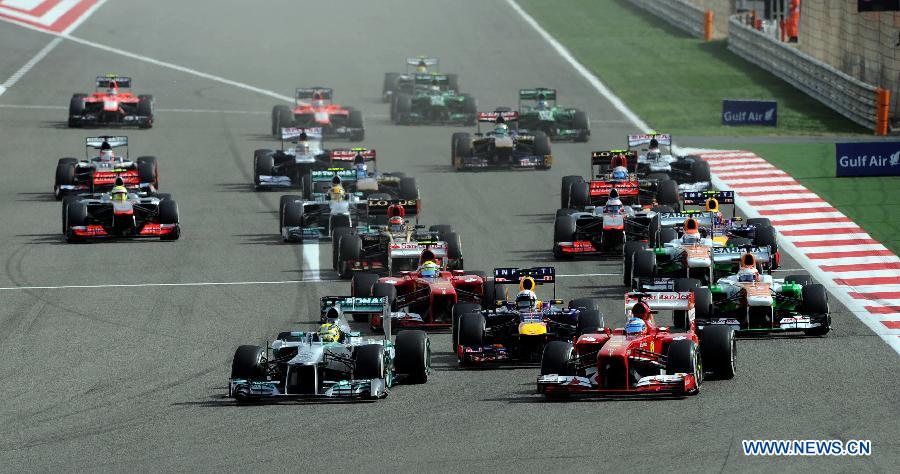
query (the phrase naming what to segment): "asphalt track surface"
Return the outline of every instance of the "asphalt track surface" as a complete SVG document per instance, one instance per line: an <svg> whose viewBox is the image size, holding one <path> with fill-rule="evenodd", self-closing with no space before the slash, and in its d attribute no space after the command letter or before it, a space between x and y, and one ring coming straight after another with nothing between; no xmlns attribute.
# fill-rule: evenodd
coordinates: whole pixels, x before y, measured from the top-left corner
<svg viewBox="0 0 900 474"><path fill-rule="evenodd" d="M348 293L347 283L312 282L295 284L0 290L0 465L4 471L163 471L259 469L370 471L566 471L681 469L705 471L773 469L889 472L899 464L897 355L832 298L834 329L826 339L740 341L738 375L733 381L705 383L700 396L679 400L622 400L548 403L534 393L535 367L463 371L456 369L447 334L433 334L435 373L426 385L397 387L385 401L359 404L292 404L240 407L224 397L233 348L242 343L261 343L282 329L311 327L319 295ZM549 264L553 217L561 175L586 174L591 149L620 146L632 127L502 1L466 2L465 6L436 1L321 1L312 13L284 0L250 8L246 2L131 1L108 2L72 34L87 39L287 95L298 85L331 85L339 102L360 107L366 115L367 145L377 148L381 170L405 170L418 178L424 201L423 223L452 223L462 235L467 268L489 270L495 266ZM0 177L0 287L302 280L316 272L303 272L301 246L281 244L276 231L278 192L255 193L250 186L252 149L275 145L266 135L273 98L65 40L0 99L1 172ZM155 94L158 108L217 110L230 112L160 112L153 130L129 131L133 155L159 156L162 190L178 199L184 231L181 240L68 245L59 238L59 205L50 194L56 158L83 154L83 137L94 132L65 128L65 110L5 107L12 105L66 106L71 93L87 90L94 75L110 71L133 76L137 92ZM378 98L384 71L401 69L404 56L423 52L440 57L444 71L460 73L462 88L478 97L482 109L515 103L517 88L544 85L558 87L562 101L587 109L595 123L590 144L554 144L555 165L550 172L453 173L449 166L450 127L392 127ZM874 455L863 458L747 458L740 453L741 439L871 439ZM608 324L622 324L623 312L618 275L561 278L560 297L602 296ZM0 22L0 77L8 77L53 38ZM616 262L557 262L559 274L619 274ZM330 278L330 245L323 244L319 266L323 280Z"/></svg>

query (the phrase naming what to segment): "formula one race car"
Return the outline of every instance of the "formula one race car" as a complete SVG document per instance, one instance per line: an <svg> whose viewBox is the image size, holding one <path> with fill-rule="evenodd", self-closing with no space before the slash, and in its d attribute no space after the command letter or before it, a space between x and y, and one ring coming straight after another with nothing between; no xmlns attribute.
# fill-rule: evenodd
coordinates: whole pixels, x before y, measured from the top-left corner
<svg viewBox="0 0 900 474"><path fill-rule="evenodd" d="M551 398L576 394L602 396L619 395L661 394L673 396L696 395L706 375L721 379L732 379L735 373L735 341L733 329L724 326L710 327L698 333L695 316L698 294L704 294L708 303L709 293L707 289L697 289L691 292L662 292L630 293L625 296L627 322L624 328L604 330L580 335L575 342L554 341L547 344L541 359L541 374L537 381L537 391ZM672 311L674 323L668 327L658 327L652 315L659 311Z"/></svg>
<svg viewBox="0 0 900 474"><path fill-rule="evenodd" d="M394 96L399 93L403 93L411 95L415 94L416 84L416 75L426 75L439 72L439 59L420 55L421 56L406 58L406 73L401 73L389 72L385 74L383 83L382 100L386 103L391 103ZM458 78L456 74L444 74L447 78L447 89L459 92Z"/></svg>
<svg viewBox="0 0 900 474"><path fill-rule="evenodd" d="M252 345L238 346L233 357L231 375L228 382L228 396L242 402L270 400L275 401L310 398L363 399L375 400L387 397L390 388L401 381L413 384L426 382L431 371L431 357L430 342L424 331L409 330L400 332L392 342L389 329L382 338L363 338L359 332L352 331L346 318L346 314L373 313L389 314L386 298L358 298L339 296L321 297L322 326L316 331L282 331L268 348ZM390 318L385 316L386 324L390 325Z"/></svg>
<svg viewBox="0 0 900 474"><path fill-rule="evenodd" d="M129 89L132 82L131 78L115 75L97 76L95 92L88 94L75 93L70 100L68 118L68 127L72 128L76 127L97 125L106 127L115 126L136 126L142 128L151 128L154 122L154 114L153 110L154 100L152 95L136 95L122 89Z"/></svg>
<svg viewBox="0 0 900 474"><path fill-rule="evenodd" d="M377 168L376 150L356 147L351 149L334 149L329 154L330 160L327 167L310 171L311 193L322 193L337 184L342 185L348 193L353 193L366 198L394 200L398 199L407 200L419 200L419 190L414 177L408 177L402 172L379 172Z"/></svg>
<svg viewBox="0 0 900 474"><path fill-rule="evenodd" d="M401 91L397 92L392 98L390 112L390 117L393 123L401 125L428 124L445 124L474 125L477 113L477 101L471 95L459 92L453 88L448 75L433 74L416 74L413 78L413 88L409 93Z"/></svg>
<svg viewBox="0 0 900 474"><path fill-rule="evenodd" d="M281 146L280 150L264 149L258 149L254 151L254 185L257 190L276 188L298 188L302 190L312 190L310 170L327 166L330 151L323 149L321 131L320 127L306 129L300 128L285 127L280 129ZM291 141L293 146L285 148L285 141Z"/></svg>
<svg viewBox="0 0 900 474"><path fill-rule="evenodd" d="M655 178L660 180L668 178L678 182L682 191L703 191L709 189L711 177L709 163L698 156L674 156L671 150L672 138L670 134L652 134L629 135L627 139L629 151L639 148L636 172L640 175ZM641 147L647 145L646 149Z"/></svg>
<svg viewBox="0 0 900 474"><path fill-rule="evenodd" d="M815 283L808 275L790 275L781 280L759 272L755 254L747 253L741 257L741 267L736 274L719 279L711 286L713 314L710 318L698 318L698 326L709 328L723 325L734 329L740 335L782 332L801 332L811 336L823 336L830 331L831 321L826 290L823 285Z"/></svg>
<svg viewBox="0 0 900 474"><path fill-rule="evenodd" d="M68 195L83 193L101 193L110 191L119 178L132 193L153 194L158 190L159 180L157 159L153 156L138 157L136 161L131 161L128 155L128 138L123 136L102 136L85 138L85 158L81 160L69 157L59 159L56 170L54 189L54 195L58 201ZM115 149L125 147L125 154L116 154ZM91 150L98 150L96 155L91 156Z"/></svg>
<svg viewBox="0 0 900 474"><path fill-rule="evenodd" d="M333 267L340 277L348 279L358 272L366 272L386 276L397 275L401 272L417 270L425 251L429 252L427 260L433 260L450 270L460 270L464 268L460 236L448 225L433 225L426 231L423 226L409 222L405 217L418 215L420 202L413 200L381 200L369 199L368 204L369 221L378 221L382 215L388 218L387 225L358 226L354 229L344 227L335 229L333 239Z"/></svg>
<svg viewBox="0 0 900 474"><path fill-rule="evenodd" d="M177 240L180 236L180 228L177 203L168 196L142 196L132 193L126 193L122 184L116 184L119 189L114 188L112 192L89 194L78 196L67 196L63 201L63 232L68 242L77 242L97 239L120 238L158 238L162 240ZM118 183L123 181L118 177Z"/></svg>
<svg viewBox="0 0 900 474"><path fill-rule="evenodd" d="M525 362L537 360L547 342L555 340L570 340L582 333L600 331L605 325L598 303L589 297L572 300L566 309L563 300L556 299L555 271L553 267L525 268L498 268L494 270L494 284L496 301L487 309L470 311L460 315L459 320L454 320L453 337L454 348L460 366L510 360L516 360ZM545 301L538 300L535 293L538 285L553 284L553 299ZM512 301L507 300L497 286L517 283L520 291Z"/></svg>
<svg viewBox="0 0 900 474"><path fill-rule="evenodd" d="M518 112L512 111L496 111L478 113L478 128L475 134L460 132L453 134L451 150L452 166L457 170L467 170L497 168L532 169L547 170L552 166L552 158L550 140L547 135L539 131L534 134L518 134ZM490 131L481 133L480 123L495 123L494 128ZM516 128L510 129L508 123L516 123Z"/></svg>
<svg viewBox="0 0 900 474"><path fill-rule="evenodd" d="M611 193L615 189L618 198L626 205L655 206L667 207L670 212L679 205L679 184L666 177L649 177L640 175L636 172L637 154L633 151L621 150L593 151L591 158L591 178L586 181L583 177L574 175L562 177L561 196L561 207L582 210L589 206L601 206L605 204Z"/></svg>
<svg viewBox="0 0 900 474"><path fill-rule="evenodd" d="M460 310L476 308L489 296L493 294L493 285L488 288L491 293L486 293L487 283L482 272L466 272L462 270L447 270L445 264L439 263L432 250L428 249L422 252L420 265L415 271L403 272L398 276L380 277L376 274L368 273L356 273L351 282L353 296L364 296L387 297L391 305L391 316L395 327L406 327L436 329L452 327L453 318L458 316ZM372 329L378 331L385 330L383 317L379 314L372 314L368 324Z"/></svg>
<svg viewBox="0 0 900 474"><path fill-rule="evenodd" d="M365 132L362 112L351 107L346 107L332 103L333 93L332 88L318 87L309 87L295 89L295 104L293 108L285 105L277 105L273 107L271 121L271 134L278 138L281 128L320 128L324 137L329 138L339 138L359 141L364 139Z"/></svg>
<svg viewBox="0 0 900 474"><path fill-rule="evenodd" d="M284 242L295 242L314 241L330 238L337 227L356 227L359 222L365 222L367 217L367 207L368 201L361 197L361 193L347 193L341 184L336 184L326 193L312 193L311 199L307 200L298 195L286 195L281 197L279 208L280 233Z"/></svg>
<svg viewBox="0 0 900 474"><path fill-rule="evenodd" d="M587 112L575 108L559 107L556 103L557 93L556 89L540 88L532 89L520 89L519 94L519 103L520 125L523 132L533 133L537 131L542 131L554 141L571 140L577 142L587 142L590 136L590 126Z"/></svg>

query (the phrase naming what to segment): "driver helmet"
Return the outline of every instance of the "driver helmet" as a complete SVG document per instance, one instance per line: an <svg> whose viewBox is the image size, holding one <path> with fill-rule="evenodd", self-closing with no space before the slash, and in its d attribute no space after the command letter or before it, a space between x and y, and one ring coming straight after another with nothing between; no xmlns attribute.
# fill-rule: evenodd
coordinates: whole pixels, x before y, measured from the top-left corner
<svg viewBox="0 0 900 474"><path fill-rule="evenodd" d="M627 336L639 336L643 335L647 333L647 325L643 319L636 317L630 317L626 323L625 328L625 332Z"/></svg>
<svg viewBox="0 0 900 474"><path fill-rule="evenodd" d="M628 169L622 166L614 168L612 175L612 179L617 180L623 180L628 179Z"/></svg>
<svg viewBox="0 0 900 474"><path fill-rule="evenodd" d="M440 92L441 89L440 86L434 83L431 83L433 84L429 86L429 90L433 92Z"/></svg>
<svg viewBox="0 0 900 474"><path fill-rule="evenodd" d="M652 312L648 304L642 301L635 304L632 308L631 313L632 317L640 319L646 322L652 321Z"/></svg>
<svg viewBox="0 0 900 474"><path fill-rule="evenodd" d="M422 266L420 270L420 276L428 278L437 278L439 270L439 266L433 261L430 260L425 262Z"/></svg>
<svg viewBox="0 0 900 474"><path fill-rule="evenodd" d="M128 192L126 186L114 186L110 192L110 196L111 200L116 201L123 201L127 200L127 194Z"/></svg>
<svg viewBox="0 0 900 474"><path fill-rule="evenodd" d="M322 342L339 342L341 338L341 331L339 327L335 324L331 323L326 323L321 325L318 332L319 340Z"/></svg>
<svg viewBox="0 0 900 474"><path fill-rule="evenodd" d="M405 229L405 223L403 217L396 216L390 218L389 223L391 232L403 232Z"/></svg>
<svg viewBox="0 0 900 474"><path fill-rule="evenodd" d="M112 161L116 158L111 146L108 143L104 141L101 146L100 149L99 157L101 161Z"/></svg>
<svg viewBox="0 0 900 474"><path fill-rule="evenodd" d="M537 101L537 108L540 109L544 109L549 108L549 103L546 99L541 99Z"/></svg>
<svg viewBox="0 0 900 474"><path fill-rule="evenodd" d="M517 294L516 299L516 308L521 311L527 311L534 310L537 304L537 300L535 292L531 290L522 290Z"/></svg>
<svg viewBox="0 0 900 474"><path fill-rule="evenodd" d="M427 66L424 60L423 60L418 63L418 64L416 68L416 72L420 74L425 74L429 71L428 70Z"/></svg>
<svg viewBox="0 0 900 474"><path fill-rule="evenodd" d="M701 239L699 228L695 220L690 218L685 220L684 227L684 233L681 240L683 244L696 244L700 243Z"/></svg>
<svg viewBox="0 0 900 474"><path fill-rule="evenodd" d="M654 152L658 153L659 151L659 144L657 139L652 137L649 143L649 152Z"/></svg>
<svg viewBox="0 0 900 474"><path fill-rule="evenodd" d="M357 155L357 158L354 165L354 168L356 172L356 176L357 180L365 179L368 175L368 170L367 165L362 159L361 155Z"/></svg>
<svg viewBox="0 0 900 474"><path fill-rule="evenodd" d="M509 126L504 123L499 123L495 126L494 133L495 135L499 136L503 136L507 135L508 131L508 127Z"/></svg>
<svg viewBox="0 0 900 474"><path fill-rule="evenodd" d="M331 189L329 193L330 199L333 201L340 201L344 200L345 192L343 188L340 184L335 184Z"/></svg>
<svg viewBox="0 0 900 474"><path fill-rule="evenodd" d="M604 207L604 213L615 214L621 213L623 209L623 205L620 199L616 198L611 198L607 200L607 201Z"/></svg>
<svg viewBox="0 0 900 474"><path fill-rule="evenodd" d="M760 276L755 264L753 265L742 265L738 272L738 282L757 282L760 280Z"/></svg>

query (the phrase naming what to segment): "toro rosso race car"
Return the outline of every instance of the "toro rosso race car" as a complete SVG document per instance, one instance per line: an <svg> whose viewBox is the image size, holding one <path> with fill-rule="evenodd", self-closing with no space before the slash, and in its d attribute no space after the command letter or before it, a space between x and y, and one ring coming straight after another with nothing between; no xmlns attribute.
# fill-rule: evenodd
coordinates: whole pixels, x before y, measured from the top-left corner
<svg viewBox="0 0 900 474"><path fill-rule="evenodd" d="M699 334L695 320L695 295L700 289L693 292L662 292L630 293L625 296L627 322L624 328L610 329L580 335L574 342L552 341L545 347L541 362L541 374L537 381L537 391L551 397L579 394L596 396L658 394L681 396L698 394L705 375L723 379L733 378L735 371L735 342L733 329L725 326L710 327ZM653 315L660 311L672 311L674 323L668 327L657 326Z"/></svg>
<svg viewBox="0 0 900 474"><path fill-rule="evenodd" d="M308 87L295 89L295 104L293 108L283 105L275 105L272 111L271 134L278 138L281 128L320 128L324 137L329 138L339 138L357 141L364 139L365 133L362 112L350 107L346 107L332 103L333 93L332 88L318 87Z"/></svg>
<svg viewBox="0 0 900 474"><path fill-rule="evenodd" d="M113 75L97 76L95 92L88 94L76 93L70 99L68 119L69 128L85 126L134 126L142 128L151 128L154 122L154 115L153 108L154 100L152 95L135 95L129 91L123 90L131 87L132 79L128 77Z"/></svg>
<svg viewBox="0 0 900 474"><path fill-rule="evenodd" d="M233 357L231 375L228 381L228 396L239 402L266 401L281 401L306 398L375 400L387 397L390 388L401 382L416 384L426 382L431 371L431 357L430 342L424 331L409 330L400 332L392 342L389 329L381 338L364 338L350 327L345 315L374 312L386 315L389 308L384 298L358 298L339 296L321 297L321 319L323 323L318 331L287 331L279 333L275 340L266 348L255 345L243 345L238 347ZM390 318L385 316L386 323L389 328Z"/></svg>
<svg viewBox="0 0 900 474"><path fill-rule="evenodd" d="M627 136L628 149L637 151L638 155L636 172L640 175L660 179L668 178L679 182L681 191L703 191L709 189L711 178L709 164L698 156L674 156L671 151L672 139L671 135L665 134L642 134Z"/></svg>
<svg viewBox="0 0 900 474"><path fill-rule="evenodd" d="M539 130L533 134L520 134L516 129L510 129L509 123L517 124L519 116L516 111L496 111L478 113L478 128L475 134L460 132L453 134L451 147L452 165L456 171L498 168L549 170L553 164L549 137ZM495 125L491 131L481 133L480 123L491 123Z"/></svg>
<svg viewBox="0 0 900 474"><path fill-rule="evenodd" d="M747 253L741 257L741 266L737 273L720 279L710 286L713 310L710 318L698 318L698 324L702 327L726 326L735 330L739 335L762 334L781 332L797 332L812 336L822 336L830 332L831 320L825 286L816 283L807 275L791 275L779 280L759 271L759 264L754 253Z"/></svg>
<svg viewBox="0 0 900 474"><path fill-rule="evenodd" d="M66 197L63 202L63 232L68 242L115 238L158 238L162 240L177 240L180 236L180 228L177 203L167 196L142 196L128 192L120 183L110 193L100 193Z"/></svg>
<svg viewBox="0 0 900 474"><path fill-rule="evenodd" d="M59 159L57 166L53 191L56 199L60 200L69 195L84 193L101 193L110 191L118 180L131 192L146 194L152 194L157 191L159 184L158 166L156 156L143 156L132 162L128 155L128 138L124 136L101 136L85 138L85 158L81 160L69 157ZM124 148L124 154L115 152L120 148Z"/></svg>
<svg viewBox="0 0 900 474"><path fill-rule="evenodd" d="M451 85L450 76L442 74L414 74L412 81L412 92L398 91L392 98L390 112L390 117L393 123L401 125L430 124L445 124L474 125L477 113L477 101L469 94L460 93Z"/></svg>
<svg viewBox="0 0 900 474"><path fill-rule="evenodd" d="M561 194L561 208L583 209L589 206L601 206L605 204L614 189L619 200L628 205L655 206L672 211L679 204L679 184L665 176L646 176L636 173L637 159L637 152L624 150L593 151L591 158L591 178L586 181L583 177L574 175L562 177Z"/></svg>
<svg viewBox="0 0 900 474"><path fill-rule="evenodd" d="M563 300L556 299L555 271L553 267L525 268L498 268L494 270L494 285L496 301L490 302L489 309L474 309L459 315L458 321L454 319L453 336L454 349L460 366L514 360L525 362L538 360L547 342L555 340L571 340L581 333L599 331L605 324L596 301L589 298L573 299L566 309ZM553 284L553 298L545 301L538 300L535 291L539 285ZM507 300L498 286L517 283L519 291L513 300Z"/></svg>
<svg viewBox="0 0 900 474"><path fill-rule="evenodd" d="M525 131L531 132L542 131L554 141L571 140L577 142L587 142L590 136L589 118L586 112L575 108L561 107L556 104L557 93L556 89L539 88L521 89L519 93L519 105L520 127Z"/></svg>
<svg viewBox="0 0 900 474"><path fill-rule="evenodd" d="M382 99L384 103L391 103L394 96L399 93L403 93L411 95L415 94L416 84L416 75L426 75L439 72L439 59L421 55L416 57L411 57L406 59L406 69L405 73L401 73L391 72L385 73L383 84ZM459 92L458 76L455 74L443 74L447 79L446 89Z"/></svg>

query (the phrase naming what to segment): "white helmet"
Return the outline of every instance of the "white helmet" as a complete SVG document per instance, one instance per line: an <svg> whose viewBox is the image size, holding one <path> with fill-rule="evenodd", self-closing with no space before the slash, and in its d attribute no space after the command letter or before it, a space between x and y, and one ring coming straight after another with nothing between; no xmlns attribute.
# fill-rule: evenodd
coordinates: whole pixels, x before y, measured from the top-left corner
<svg viewBox="0 0 900 474"><path fill-rule="evenodd" d="M516 305L517 309L522 310L533 310L536 306L537 299L534 291L530 290L522 290L517 294L516 299Z"/></svg>

